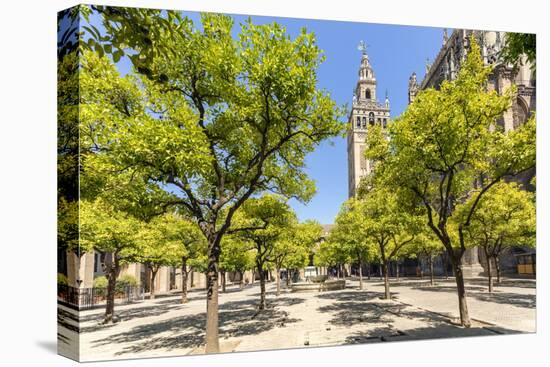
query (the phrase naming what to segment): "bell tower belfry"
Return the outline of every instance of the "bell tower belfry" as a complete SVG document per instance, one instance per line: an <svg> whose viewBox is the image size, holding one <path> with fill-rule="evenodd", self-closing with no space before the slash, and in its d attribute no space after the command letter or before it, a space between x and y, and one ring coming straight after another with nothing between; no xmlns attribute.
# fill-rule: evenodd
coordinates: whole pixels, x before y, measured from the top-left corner
<svg viewBox="0 0 550 367"><path fill-rule="evenodd" d="M377 81L367 53L367 46L364 41L361 41L358 47L362 54L358 74L358 79L354 90L353 97L352 109L349 116L347 140L348 160L348 185L349 197L356 196L356 191L362 177L368 175L372 170L371 164L365 157L365 143L368 132L369 126L380 125L385 129L390 119L390 114L389 99L386 92L385 102L382 104L377 101Z"/></svg>

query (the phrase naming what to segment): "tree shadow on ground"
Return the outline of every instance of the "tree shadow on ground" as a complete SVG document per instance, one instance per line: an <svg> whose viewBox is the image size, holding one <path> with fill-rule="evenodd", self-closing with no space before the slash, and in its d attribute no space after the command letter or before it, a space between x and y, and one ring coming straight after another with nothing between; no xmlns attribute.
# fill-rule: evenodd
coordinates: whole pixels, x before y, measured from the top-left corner
<svg viewBox="0 0 550 367"><path fill-rule="evenodd" d="M104 317L104 313L96 313L80 317L80 323L95 321L94 325L86 326L79 326L79 332L84 333L88 333L93 332L111 327L121 322L127 322L131 320L149 317L156 317L175 309L177 309L181 306L175 305L167 305L149 304L142 307L137 307L120 310L115 309L115 316L117 320L117 323L102 324Z"/></svg>
<svg viewBox="0 0 550 367"><path fill-rule="evenodd" d="M68 335L65 335L61 332L59 332L58 331L57 336L58 343L62 343L68 345L70 345L71 339Z"/></svg>
<svg viewBox="0 0 550 367"><path fill-rule="evenodd" d="M91 342L95 347L111 344L119 345L123 348L114 355L119 355L164 349L169 350L189 348L195 348L205 343L205 336L206 312L202 312L197 314L187 315L135 327L128 331L115 334L106 338ZM276 309L277 302L272 302L270 307L258 313L256 306L256 300L242 300L244 301L225 302L219 306L219 331L220 338L236 337L259 334L277 327L283 327L287 324L301 321L298 319L290 318L287 312ZM124 343L133 343L129 346L122 347Z"/></svg>
<svg viewBox="0 0 550 367"><path fill-rule="evenodd" d="M376 296L369 301L355 300L347 298L326 306L319 307L318 311L323 313L328 312L333 314L333 318L329 322L334 325L350 327L362 323L387 325L391 328L391 324L395 321L395 317L404 318L424 322L441 324L450 322L449 318L442 315L425 310L414 308L408 305L385 300L377 302L378 297Z"/></svg>
<svg viewBox="0 0 550 367"><path fill-rule="evenodd" d="M518 331L500 328L494 330L486 327L477 327L465 328L445 323L443 324L435 323L428 326L403 330L399 330L389 327L376 328L371 330L357 332L349 336L345 339L344 344L360 344L378 342L385 342L408 341L432 339L454 338L463 337L486 336L493 336L501 334L517 334Z"/></svg>
<svg viewBox="0 0 550 367"><path fill-rule="evenodd" d="M381 300L384 294L383 292L361 291L352 291L334 292L319 294L317 297L321 299L335 301L327 305L318 308L319 313L330 313L334 317L328 322L334 325L348 327L364 323L371 325L378 324L382 327L391 327L393 320L393 316L405 316L405 310L409 306L387 300ZM410 317L419 318L418 314Z"/></svg>
<svg viewBox="0 0 550 367"><path fill-rule="evenodd" d="M354 326L362 323L375 324L381 324L388 325L393 322L391 315L382 308L378 307L374 304L363 301L354 302L350 301L346 301L319 307L317 311L321 313L331 313L333 316L329 323L336 326Z"/></svg>
<svg viewBox="0 0 550 367"><path fill-rule="evenodd" d="M60 326L72 332L77 333L81 332L80 322L78 311L63 307L58 306L57 311L57 321L58 327Z"/></svg>
<svg viewBox="0 0 550 367"><path fill-rule="evenodd" d="M497 283L495 279L494 284L495 287L512 287L523 288L536 289L536 284L535 280L521 279L502 279L500 283ZM479 285L487 287L488 283L488 279L471 279L466 281L469 284Z"/></svg>
<svg viewBox="0 0 550 367"><path fill-rule="evenodd" d="M344 291L339 291L325 292L319 293L316 297L321 299L343 301L361 301L380 298L384 296L384 292L376 292L368 290L360 290L350 291L346 290Z"/></svg>
<svg viewBox="0 0 550 367"><path fill-rule="evenodd" d="M181 292L177 297L173 297L160 300L156 301L155 299L154 303L157 305L184 305L190 302L192 302L198 300L202 300L206 299L206 293L195 294L193 295L188 295L186 303L181 303Z"/></svg>
<svg viewBox="0 0 550 367"><path fill-rule="evenodd" d="M269 296L277 297L276 296L276 290L266 290L265 295L266 293L266 297ZM258 297L259 298L261 294L262 293L258 292L250 295L250 296L254 297Z"/></svg>
<svg viewBox="0 0 550 367"><path fill-rule="evenodd" d="M252 297L242 300L234 301L230 301L224 302L219 305L221 311L225 309L229 310L245 308L258 309L260 299L259 295L256 297ZM287 297L281 296L279 297L267 298L266 301L268 308L271 307L290 306L298 304L305 302L305 299L296 297Z"/></svg>
<svg viewBox="0 0 550 367"><path fill-rule="evenodd" d="M526 308L536 308L536 294L523 294L504 292L495 291L492 293L472 293L468 294L468 297L472 297L478 300L488 302L502 304L506 304Z"/></svg>
<svg viewBox="0 0 550 367"><path fill-rule="evenodd" d="M456 286L445 286L438 285L434 286L429 286L411 287L412 289L433 292L451 292L456 293L457 289ZM487 287L477 286L470 286L466 285L465 288L467 292L476 292L485 291Z"/></svg>
<svg viewBox="0 0 550 367"><path fill-rule="evenodd" d="M227 287L225 292L220 288L218 292L219 292L219 295L227 294L236 293L242 292L246 290L246 286L241 289L237 286L238 287L231 286L233 287ZM206 293L206 291L203 292Z"/></svg>
<svg viewBox="0 0 550 367"><path fill-rule="evenodd" d="M497 289L495 289L493 293L488 293L487 287L467 286L466 289L468 298L473 298L480 301L511 305L519 307L530 308L536 308L536 294L524 294L508 292L502 292ZM456 287L442 287L439 286L435 287L425 287L413 288L413 289L431 292L456 292Z"/></svg>

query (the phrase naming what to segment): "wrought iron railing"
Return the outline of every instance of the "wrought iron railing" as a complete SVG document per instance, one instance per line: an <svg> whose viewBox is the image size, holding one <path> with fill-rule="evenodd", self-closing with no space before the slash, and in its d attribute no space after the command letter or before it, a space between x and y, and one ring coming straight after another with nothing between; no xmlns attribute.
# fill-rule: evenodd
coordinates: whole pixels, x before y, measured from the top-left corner
<svg viewBox="0 0 550 367"><path fill-rule="evenodd" d="M58 285L58 303L62 304L75 309L80 310L88 309L101 306L106 304L107 292L107 288L77 288L65 285ZM144 292L143 287L133 286L126 286L124 287L117 287L115 291L115 302L121 304L130 303L135 301L144 299Z"/></svg>

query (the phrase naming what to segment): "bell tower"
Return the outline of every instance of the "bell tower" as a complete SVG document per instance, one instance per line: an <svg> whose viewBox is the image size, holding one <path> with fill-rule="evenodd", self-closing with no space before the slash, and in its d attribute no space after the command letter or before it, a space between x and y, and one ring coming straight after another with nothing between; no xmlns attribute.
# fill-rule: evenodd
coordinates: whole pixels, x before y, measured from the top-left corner
<svg viewBox="0 0 550 367"><path fill-rule="evenodd" d="M366 159L365 154L366 145L365 143L369 127L377 124L386 128L390 118L390 104L387 94L383 105L377 101L377 81L367 53L367 45L362 40L357 48L361 51L361 59L358 72L358 79L353 94L352 110L350 112L348 124L347 144L348 156L348 187L349 197L356 196L356 191L362 177L367 176L372 170L371 163Z"/></svg>

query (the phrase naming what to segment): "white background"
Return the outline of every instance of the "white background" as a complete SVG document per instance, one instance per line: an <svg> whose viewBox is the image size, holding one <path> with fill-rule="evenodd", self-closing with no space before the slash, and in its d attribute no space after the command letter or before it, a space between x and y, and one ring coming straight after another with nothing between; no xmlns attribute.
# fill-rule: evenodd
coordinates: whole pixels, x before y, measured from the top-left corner
<svg viewBox="0 0 550 367"><path fill-rule="evenodd" d="M78 2L59 0L29 1L6 0L2 2L0 13L0 165L0 364L6 366L68 366L76 363L56 355L56 132L56 12ZM97 366L201 366L205 365L244 366L254 365L271 366L319 366L378 365L473 366L477 365L528 366L548 365L549 348L548 253L548 165L545 161L549 150L548 106L542 102L548 100L548 46L550 23L544 16L549 14L542 1L467 0L451 1L353 1L347 0L325 1L282 0L270 1L182 1L102 1L103 4L227 12L264 15L462 28L476 28L531 32L537 32L538 164L537 172L538 226L538 299L538 335L483 337L340 347L140 360L98 363Z"/></svg>

